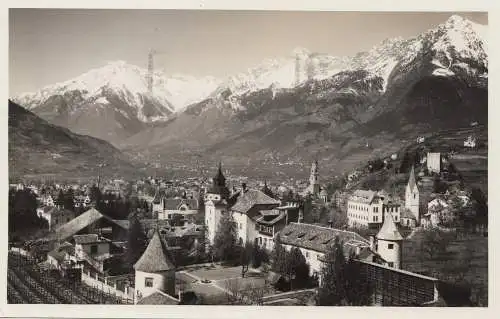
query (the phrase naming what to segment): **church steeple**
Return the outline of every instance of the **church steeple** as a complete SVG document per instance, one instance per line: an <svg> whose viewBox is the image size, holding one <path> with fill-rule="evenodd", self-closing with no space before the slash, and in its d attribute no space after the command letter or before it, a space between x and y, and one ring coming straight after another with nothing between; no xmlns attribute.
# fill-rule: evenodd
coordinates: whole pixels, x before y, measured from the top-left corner
<svg viewBox="0 0 500 319"><path fill-rule="evenodd" d="M220 161L218 165L218 170L216 176L213 178L213 182L212 187L209 192L210 193L214 194L218 194L222 197L220 198L226 199L229 197L230 193L229 189L226 186L226 179L223 173L222 168L222 164Z"/></svg>
<svg viewBox="0 0 500 319"><path fill-rule="evenodd" d="M411 169L409 178L408 185L411 191L413 191L416 185L416 180L414 170L414 166L412 166Z"/></svg>

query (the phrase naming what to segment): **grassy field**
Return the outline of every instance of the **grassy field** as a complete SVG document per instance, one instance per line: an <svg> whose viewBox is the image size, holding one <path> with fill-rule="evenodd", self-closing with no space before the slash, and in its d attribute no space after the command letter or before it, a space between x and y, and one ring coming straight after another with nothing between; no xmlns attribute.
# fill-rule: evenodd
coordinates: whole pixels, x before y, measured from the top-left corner
<svg viewBox="0 0 500 319"><path fill-rule="evenodd" d="M461 238L452 240L447 247L446 252L437 254L431 258L422 252L421 245L423 237L423 233L419 232L410 239L404 242L403 255L403 269L410 271L420 273L438 278L461 285L466 285L471 287L473 299L479 299L483 305L487 304L488 288L488 238L478 235L470 235L465 238Z"/></svg>

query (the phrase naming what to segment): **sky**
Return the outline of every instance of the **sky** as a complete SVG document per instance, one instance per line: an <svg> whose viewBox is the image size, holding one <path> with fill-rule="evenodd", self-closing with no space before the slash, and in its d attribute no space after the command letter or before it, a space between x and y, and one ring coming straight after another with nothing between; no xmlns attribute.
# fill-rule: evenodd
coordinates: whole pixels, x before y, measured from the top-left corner
<svg viewBox="0 0 500 319"><path fill-rule="evenodd" d="M409 38L445 22L453 14L458 14L477 23L488 24L487 13L435 12L338 12L260 11L128 10L123 9L101 10L71 9L9 9L9 92L11 96L24 92L36 91L44 86L71 79L91 69L100 67L111 61L121 60L146 68L148 53L151 47L160 52L155 59L155 65L169 73L202 76L225 77L258 65L263 59L289 56L296 47L304 47L311 51L340 56L352 55L367 50L385 39L399 36Z"/></svg>

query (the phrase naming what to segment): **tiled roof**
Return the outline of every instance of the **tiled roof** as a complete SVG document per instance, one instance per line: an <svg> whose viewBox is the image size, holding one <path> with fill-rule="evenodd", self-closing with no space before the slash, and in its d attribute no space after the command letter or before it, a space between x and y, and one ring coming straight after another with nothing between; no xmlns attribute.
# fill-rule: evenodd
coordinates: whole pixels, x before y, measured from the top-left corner
<svg viewBox="0 0 500 319"><path fill-rule="evenodd" d="M179 301L173 297L170 296L165 293L158 291L138 301L137 304L144 305L178 305Z"/></svg>
<svg viewBox="0 0 500 319"><path fill-rule="evenodd" d="M279 206L280 202L268 196L259 190L255 190L249 189L241 194L237 199L235 204L233 205L231 209L238 212L246 214L250 209L256 205L274 205Z"/></svg>
<svg viewBox="0 0 500 319"><path fill-rule="evenodd" d="M167 248L167 244L162 240L157 229L143 254L139 259L134 266L134 269L138 271L149 272L149 273L166 271L175 269L174 264L170 260L170 255Z"/></svg>
<svg viewBox="0 0 500 319"><path fill-rule="evenodd" d="M65 240L71 237L77 233L81 230L90 225L103 218L110 221L114 223L114 220L104 215L94 208L92 208L56 229L54 234L51 236L55 239L60 241ZM121 227L123 225L115 224Z"/></svg>
<svg viewBox="0 0 500 319"><path fill-rule="evenodd" d="M380 230L377 235L377 239L388 240L396 241L397 240L403 240L403 238L398 230L396 225L393 220L392 215L393 214L387 213L386 213L384 218L384 222Z"/></svg>
<svg viewBox="0 0 500 319"><path fill-rule="evenodd" d="M335 237L338 237L340 241L345 245L349 243L364 246L369 246L369 242L365 238L354 232L319 226L308 224L291 223L278 233L283 244L291 245L324 253L327 253L331 248L335 241Z"/></svg>
<svg viewBox="0 0 500 319"><path fill-rule="evenodd" d="M373 203L372 202L377 194L375 191L367 190L356 190L349 198L350 201L354 201L367 204Z"/></svg>
<svg viewBox="0 0 500 319"><path fill-rule="evenodd" d="M416 221L416 219L415 215L408 209L404 208L401 211L401 218L415 219Z"/></svg>
<svg viewBox="0 0 500 319"><path fill-rule="evenodd" d="M272 225L276 223L284 218L286 214L284 211L278 211L278 214L276 215L267 215L268 216L275 217L269 220L267 220L265 219L266 215L261 215L261 216L256 219L257 222L261 224Z"/></svg>

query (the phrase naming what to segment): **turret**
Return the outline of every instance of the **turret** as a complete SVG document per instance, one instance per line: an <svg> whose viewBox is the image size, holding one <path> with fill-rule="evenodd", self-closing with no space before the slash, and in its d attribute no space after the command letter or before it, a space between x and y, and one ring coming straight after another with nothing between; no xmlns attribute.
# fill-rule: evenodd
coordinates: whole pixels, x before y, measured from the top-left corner
<svg viewBox="0 0 500 319"><path fill-rule="evenodd" d="M377 251L380 256L387 262L389 267L392 267L398 269L402 269L402 252L403 238L393 220L391 213L386 212L384 217L384 221L382 226L380 230L376 236L377 242Z"/></svg>

